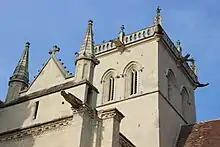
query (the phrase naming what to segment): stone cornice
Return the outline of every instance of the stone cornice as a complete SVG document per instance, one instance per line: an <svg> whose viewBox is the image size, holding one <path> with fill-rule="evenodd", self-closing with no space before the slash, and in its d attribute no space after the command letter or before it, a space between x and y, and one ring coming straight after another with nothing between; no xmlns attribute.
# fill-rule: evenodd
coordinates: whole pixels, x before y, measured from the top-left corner
<svg viewBox="0 0 220 147"><path fill-rule="evenodd" d="M51 87L47 89L43 89L29 94L24 96L22 96L16 99L16 100L9 103L3 104L5 105L0 105L0 108L3 108L18 104L26 101L40 97L54 93L58 92L62 90L68 89L74 87L84 84L90 85L89 86L89 87L96 91L98 94L98 89L94 86L87 80L83 80L79 82L71 81L58 85Z"/></svg>
<svg viewBox="0 0 220 147"><path fill-rule="evenodd" d="M48 132L53 131L59 130L63 128L71 125L72 117L73 116L70 116L66 117L58 119L48 122L40 124L36 124L36 125L25 128L20 128L13 130L1 133L0 134L0 142L6 141L19 140L20 140L26 137L33 137L41 135Z"/></svg>
<svg viewBox="0 0 220 147"><path fill-rule="evenodd" d="M120 122L124 117L124 116L118 109L114 108L113 109L101 110L98 112L99 116L101 119L105 119L114 118Z"/></svg>

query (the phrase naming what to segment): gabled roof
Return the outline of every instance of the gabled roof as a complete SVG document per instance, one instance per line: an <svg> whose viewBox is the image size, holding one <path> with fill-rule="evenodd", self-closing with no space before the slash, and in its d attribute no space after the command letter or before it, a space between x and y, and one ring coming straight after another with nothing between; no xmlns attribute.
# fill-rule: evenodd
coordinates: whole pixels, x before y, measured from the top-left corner
<svg viewBox="0 0 220 147"><path fill-rule="evenodd" d="M58 60L54 54L52 54L49 59L44 63L46 64L43 64L43 66L37 75L38 76L35 76L33 80L30 84L28 88L24 91L21 92L23 92L28 91L36 81L42 73L44 70L48 65L51 60L53 60L56 65L57 66L59 71L62 75L64 79L67 79L75 76L71 74L73 73L71 73L67 72L64 67L63 64L64 63L59 62L62 60Z"/></svg>
<svg viewBox="0 0 220 147"><path fill-rule="evenodd" d="M220 147L220 119L218 120L214 120L203 122L198 123L189 125L182 126L176 146L177 147Z"/></svg>

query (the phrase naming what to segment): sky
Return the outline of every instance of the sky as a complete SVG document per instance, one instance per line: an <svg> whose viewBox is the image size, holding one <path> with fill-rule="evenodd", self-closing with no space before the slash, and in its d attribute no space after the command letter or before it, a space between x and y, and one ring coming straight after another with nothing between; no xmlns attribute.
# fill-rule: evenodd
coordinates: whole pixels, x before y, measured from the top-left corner
<svg viewBox="0 0 220 147"><path fill-rule="evenodd" d="M220 32L220 21L219 17L220 11L219 7L220 3L218 0L192 0L187 0L183 1L175 0L113 0L109 1L97 0L39 0L35 1L25 0L9 0L0 2L0 61L1 65L0 72L0 99L4 100L7 90L9 76L11 76L24 48L25 42L28 41L31 43L30 50L30 61L29 65L30 77L31 81L45 62L49 57L48 50L55 44L61 48L61 52L57 54L64 62L70 71L74 71L74 53L79 50L84 36L87 25L87 21L91 18L94 22L94 35L96 44L105 40L109 40L117 36L121 25L124 24L126 33L130 33L146 27L153 24L153 19L157 5L162 8L161 14L163 18L163 27L171 39L175 42L179 39L181 41L184 54L189 53L196 59L196 64L199 70L199 79L202 83L209 82L210 86L203 88L196 89L196 99L197 121L215 119L220 117L220 97L219 99L220 92L219 87L220 77L218 74L220 48L218 44L220 40L218 33Z"/></svg>

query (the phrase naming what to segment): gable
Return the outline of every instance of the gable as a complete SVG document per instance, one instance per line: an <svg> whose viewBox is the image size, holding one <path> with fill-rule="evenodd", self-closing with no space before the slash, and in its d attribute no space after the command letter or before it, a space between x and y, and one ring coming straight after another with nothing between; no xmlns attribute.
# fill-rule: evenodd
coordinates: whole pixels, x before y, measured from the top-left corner
<svg viewBox="0 0 220 147"><path fill-rule="evenodd" d="M31 84L27 92L27 94L30 93L47 88L51 87L52 86L56 86L54 85L60 84L64 82L65 82L65 73L62 73L62 71L59 66L55 58L55 57L52 56L45 65L38 75Z"/></svg>

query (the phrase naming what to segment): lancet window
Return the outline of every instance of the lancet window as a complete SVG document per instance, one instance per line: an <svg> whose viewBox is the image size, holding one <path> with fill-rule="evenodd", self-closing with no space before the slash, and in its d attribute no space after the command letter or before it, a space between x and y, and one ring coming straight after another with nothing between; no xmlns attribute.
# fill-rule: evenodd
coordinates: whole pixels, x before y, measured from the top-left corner
<svg viewBox="0 0 220 147"><path fill-rule="evenodd" d="M172 70L169 69L167 74L168 86L168 100L173 100L173 99L175 96L176 85L176 81L175 76Z"/></svg>
<svg viewBox="0 0 220 147"><path fill-rule="evenodd" d="M189 107L190 103L189 98L189 94L186 88L184 86L181 91L181 96L182 102L181 107L182 105L182 113L183 117L187 117L186 116L189 112Z"/></svg>
<svg viewBox="0 0 220 147"><path fill-rule="evenodd" d="M139 82L139 76L140 74L138 69L140 69L140 67L138 63L136 62L132 62L130 63L126 66L124 70L125 80L125 96L127 97L133 95L138 94Z"/></svg>
<svg viewBox="0 0 220 147"><path fill-rule="evenodd" d="M104 104L106 102L113 101L115 98L115 89L116 81L115 77L116 75L114 70L110 70L106 72L102 78L101 82L103 85L103 100Z"/></svg>

